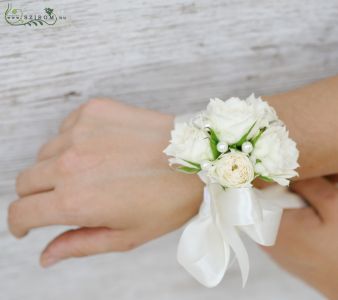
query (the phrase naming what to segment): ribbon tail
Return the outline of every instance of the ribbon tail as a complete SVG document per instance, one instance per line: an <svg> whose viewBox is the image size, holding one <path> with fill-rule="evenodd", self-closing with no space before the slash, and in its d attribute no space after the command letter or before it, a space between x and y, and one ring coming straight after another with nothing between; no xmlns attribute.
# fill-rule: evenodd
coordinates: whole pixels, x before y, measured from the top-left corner
<svg viewBox="0 0 338 300"><path fill-rule="evenodd" d="M291 209L302 208L306 206L306 204L302 198L296 194L289 191L286 187L278 186L272 186L267 188L262 191L260 191L260 197L264 204L268 204L270 203L280 207L280 208L287 209Z"/></svg>
<svg viewBox="0 0 338 300"><path fill-rule="evenodd" d="M245 214L242 208L245 208L245 205L241 205L241 203L248 203L247 199L251 199L250 195L245 191L238 193L238 190L231 190L225 191L218 185L209 185L208 189L210 193L211 203L211 211L216 225L219 229L225 244L228 244L233 251L237 259L241 271L242 285L244 287L247 281L249 273L249 258L245 247L241 239L236 225L247 221L246 218L256 218L259 217L250 213L253 209L247 214ZM241 218L244 213L245 219ZM256 208L256 204L252 206Z"/></svg>
<svg viewBox="0 0 338 300"><path fill-rule="evenodd" d="M206 287L214 287L222 280L228 265L230 257L230 248L223 240L222 236L215 224L210 213L210 198L205 193L205 198L201 207L198 215L191 220L184 230L180 239L177 252L177 260L194 278Z"/></svg>
<svg viewBox="0 0 338 300"><path fill-rule="evenodd" d="M249 257L246 249L244 244L239 235L237 228L233 226L223 226L222 229L222 233L224 240L228 242L233 251L236 257L241 271L242 283L242 287L245 287L246 283L248 279L249 271L250 267L249 262Z"/></svg>
<svg viewBox="0 0 338 300"><path fill-rule="evenodd" d="M244 225L239 227L241 231L245 232L249 237L257 243L266 246L270 246L274 245L277 236L281 218L282 216L282 210L277 207L276 211L263 209L263 215L262 220L254 224L250 225Z"/></svg>
<svg viewBox="0 0 338 300"><path fill-rule="evenodd" d="M283 212L283 208L299 208L304 207L305 203L300 197L290 192L286 188L275 186L262 191L254 189L255 196L258 200L262 214L262 218L251 224L239 226L239 229L247 234L252 239L259 244L266 246L271 246L275 244Z"/></svg>

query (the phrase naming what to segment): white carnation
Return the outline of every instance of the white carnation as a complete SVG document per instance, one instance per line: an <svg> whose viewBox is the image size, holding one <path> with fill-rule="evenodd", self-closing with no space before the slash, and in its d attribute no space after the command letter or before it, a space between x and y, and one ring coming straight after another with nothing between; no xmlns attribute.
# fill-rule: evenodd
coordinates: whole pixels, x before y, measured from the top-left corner
<svg viewBox="0 0 338 300"><path fill-rule="evenodd" d="M177 123L174 130L172 130L171 135L171 140L169 146L163 152L169 156L172 156L178 159L190 161L196 163L200 163L206 160L212 160L213 156L211 150L209 138L206 132L197 128L191 124L185 123Z"/></svg>
<svg viewBox="0 0 338 300"><path fill-rule="evenodd" d="M239 152L231 152L221 156L218 160L215 161L213 166L208 170L208 175L211 180L216 182L225 187L247 187L251 186L251 183L254 178L254 169L252 163L245 153Z"/></svg>
<svg viewBox="0 0 338 300"><path fill-rule="evenodd" d="M256 98L252 93L246 100L247 103L252 107L255 112L256 118L256 122L254 130L253 129L250 135L251 136L253 136L252 132L255 132L257 128L258 129L266 127L273 123L277 123L281 124L281 122L278 118L276 112L273 107L270 106L267 102L262 100L260 97Z"/></svg>
<svg viewBox="0 0 338 300"><path fill-rule="evenodd" d="M223 101L219 99L211 99L206 111L206 116L212 128L220 140L228 143L229 144L233 144L239 141L249 130L255 123L255 125L251 130L248 139L252 138L253 136L257 134L259 129L266 127L272 122L277 121L276 111L260 98L256 98L253 94L245 100L242 100L238 98L231 98L226 101Z"/></svg>
<svg viewBox="0 0 338 300"><path fill-rule="evenodd" d="M288 133L286 130L285 126L276 125L268 128L261 136L256 143L250 158L256 163L255 168L256 173L269 178L284 186L289 184L289 179L299 174L294 170L299 166L297 162L299 154L294 141L288 137Z"/></svg>

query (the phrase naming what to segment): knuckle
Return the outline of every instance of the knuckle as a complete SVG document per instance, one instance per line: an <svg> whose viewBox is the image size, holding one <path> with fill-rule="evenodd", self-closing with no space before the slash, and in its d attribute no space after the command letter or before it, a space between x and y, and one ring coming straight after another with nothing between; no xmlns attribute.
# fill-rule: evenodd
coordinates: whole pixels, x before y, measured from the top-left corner
<svg viewBox="0 0 338 300"><path fill-rule="evenodd" d="M338 190L336 189L327 189L323 191L323 198L329 201L338 202Z"/></svg>
<svg viewBox="0 0 338 300"><path fill-rule="evenodd" d="M87 113L85 112L90 112L96 109L96 108L101 106L105 101L104 99L96 98L95 98L86 102L83 107L82 112Z"/></svg>
<svg viewBox="0 0 338 300"><path fill-rule="evenodd" d="M68 173L73 171L75 166L78 164L80 157L80 153L77 148L78 147L73 146L72 147L64 152L56 161L56 167L57 171L63 174Z"/></svg>
<svg viewBox="0 0 338 300"><path fill-rule="evenodd" d="M55 191L57 199L55 206L56 210L62 215L64 219L76 223L82 218L86 216L86 212L88 211L88 207L83 205L82 200L82 195L73 191L64 189L65 188L56 187Z"/></svg>
<svg viewBox="0 0 338 300"><path fill-rule="evenodd" d="M46 153L48 148L48 144L43 144L45 145L42 145L38 151L37 157L39 161L41 159L45 156L45 152Z"/></svg>
<svg viewBox="0 0 338 300"><path fill-rule="evenodd" d="M9 205L8 210L7 220L9 232L10 231L15 237L19 238L25 235L21 232L20 231L18 227L18 226L20 219L20 213L18 207L18 201L14 201Z"/></svg>
<svg viewBox="0 0 338 300"><path fill-rule="evenodd" d="M13 202L9 205L8 210L8 223L10 226L14 224L17 218L17 206L16 202Z"/></svg>
<svg viewBox="0 0 338 300"><path fill-rule="evenodd" d="M86 129L85 127L80 125L77 125L71 130L70 135L71 138L70 138L72 142L77 142L83 139L83 138L86 134Z"/></svg>
<svg viewBox="0 0 338 300"><path fill-rule="evenodd" d="M20 195L22 194L22 184L24 175L24 171L21 172L17 175L15 185L15 189L17 194Z"/></svg>
<svg viewBox="0 0 338 300"><path fill-rule="evenodd" d="M37 156L38 159L40 159L44 156L45 150L45 145L43 145L43 147L42 145L38 151Z"/></svg>
<svg viewBox="0 0 338 300"><path fill-rule="evenodd" d="M57 210L66 215L69 215L69 217L73 217L74 213L76 213L79 208L79 207L76 200L73 200L76 198L68 197L64 192L56 191L58 200L56 206L57 204Z"/></svg>
<svg viewBox="0 0 338 300"><path fill-rule="evenodd" d="M107 109L111 109L112 106L116 108L117 107L122 105L116 102L106 98L95 98L90 100L84 104L82 109L81 112L82 115L93 114L101 114L99 113Z"/></svg>
<svg viewBox="0 0 338 300"><path fill-rule="evenodd" d="M121 252L127 252L132 250L138 247L139 245L139 243L134 240L126 240L123 244L121 248Z"/></svg>

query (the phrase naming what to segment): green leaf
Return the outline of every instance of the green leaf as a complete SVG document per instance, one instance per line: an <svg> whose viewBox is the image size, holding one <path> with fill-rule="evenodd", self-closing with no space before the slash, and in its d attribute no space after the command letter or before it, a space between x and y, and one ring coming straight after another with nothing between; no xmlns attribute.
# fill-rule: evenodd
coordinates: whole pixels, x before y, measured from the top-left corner
<svg viewBox="0 0 338 300"><path fill-rule="evenodd" d="M210 145L214 160L216 160L219 156L220 154L217 149L217 145L215 145L215 144L211 139L210 141Z"/></svg>
<svg viewBox="0 0 338 300"><path fill-rule="evenodd" d="M259 133L251 140L252 145L255 146L256 143L261 136L264 132L266 130L266 126L265 128L260 129Z"/></svg>
<svg viewBox="0 0 338 300"><path fill-rule="evenodd" d="M229 145L229 149L240 150L239 147L238 148L236 144L231 144L233 145Z"/></svg>
<svg viewBox="0 0 338 300"><path fill-rule="evenodd" d="M256 164L259 163L263 162L259 159L256 159Z"/></svg>
<svg viewBox="0 0 338 300"><path fill-rule="evenodd" d="M216 134L213 129L209 128L209 132L210 138L209 137L210 143L210 145L214 160L215 159L217 159L220 155L221 154L217 149L217 145L219 141L219 140Z"/></svg>
<svg viewBox="0 0 338 300"><path fill-rule="evenodd" d="M270 182L274 182L274 180L270 178L265 176L260 175L257 177L263 180L263 181Z"/></svg>
<svg viewBox="0 0 338 300"><path fill-rule="evenodd" d="M183 166L181 166L177 168L177 170L185 173L194 174L198 173L201 170L199 169L194 168Z"/></svg>
<svg viewBox="0 0 338 300"><path fill-rule="evenodd" d="M210 136L210 137L216 144L220 141L219 140L215 132L212 128L209 128Z"/></svg>
<svg viewBox="0 0 338 300"><path fill-rule="evenodd" d="M36 26L38 26L37 22L33 21L31 22Z"/></svg>
<svg viewBox="0 0 338 300"><path fill-rule="evenodd" d="M38 21L40 25L43 25L43 22L39 20L40 21Z"/></svg>
<svg viewBox="0 0 338 300"><path fill-rule="evenodd" d="M196 163L186 160L183 160L186 162L194 166L200 170L201 168L200 164Z"/></svg>
<svg viewBox="0 0 338 300"><path fill-rule="evenodd" d="M241 147L243 143L247 140L247 138L254 126L255 126L256 122L250 127L250 128L242 137L236 144L236 147Z"/></svg>

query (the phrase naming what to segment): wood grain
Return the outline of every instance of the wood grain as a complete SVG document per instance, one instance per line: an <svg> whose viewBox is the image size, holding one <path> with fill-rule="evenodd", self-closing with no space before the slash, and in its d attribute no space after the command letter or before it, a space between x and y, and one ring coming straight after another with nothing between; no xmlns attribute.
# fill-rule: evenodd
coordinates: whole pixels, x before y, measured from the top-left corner
<svg viewBox="0 0 338 300"><path fill-rule="evenodd" d="M238 284L234 289L228 282L219 289L205 291L192 282L175 266L174 255L176 236L158 241L128 256L118 254L63 264L49 272L40 270L36 263L39 248L55 233L54 229L42 229L20 243L9 237L5 223L7 205L14 199L14 181L18 171L33 163L38 147L55 133L60 120L71 110L92 97L110 97L133 104L170 113L182 113L188 110L199 109L213 96L224 98L234 95L243 96L253 92L259 95L279 92L338 73L338 1L294 0L273 1L265 0L256 1L232 0L166 1L94 0L24 1L11 1L16 7L38 11L49 5L69 18L59 26L30 28L8 26L2 17L0 23L0 198L1 217L0 238L1 247L0 262L0 283L1 299L46 299L109 299L113 297L120 299L167 299L204 299L211 296L217 299L227 294L229 299L253 299L253 293L259 299L320 299L315 294L274 267L263 267L267 259L256 253L260 260L254 276L266 280L265 273L270 275L269 284L281 295L275 297L269 292L262 292L263 283L255 279L246 291L238 292ZM8 2L0 1L0 12L5 10ZM152 273L159 277L154 282Z"/></svg>

